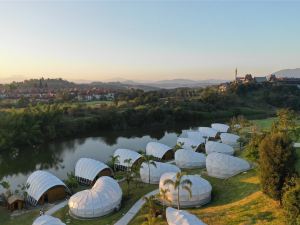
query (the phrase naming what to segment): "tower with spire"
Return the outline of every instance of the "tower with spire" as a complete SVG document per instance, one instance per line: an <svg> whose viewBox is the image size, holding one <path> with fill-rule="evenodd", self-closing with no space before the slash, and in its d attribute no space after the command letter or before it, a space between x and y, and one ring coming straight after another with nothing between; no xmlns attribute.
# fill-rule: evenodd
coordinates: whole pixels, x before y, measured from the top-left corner
<svg viewBox="0 0 300 225"><path fill-rule="evenodd" d="M235 70L235 82L237 82L237 67Z"/></svg>

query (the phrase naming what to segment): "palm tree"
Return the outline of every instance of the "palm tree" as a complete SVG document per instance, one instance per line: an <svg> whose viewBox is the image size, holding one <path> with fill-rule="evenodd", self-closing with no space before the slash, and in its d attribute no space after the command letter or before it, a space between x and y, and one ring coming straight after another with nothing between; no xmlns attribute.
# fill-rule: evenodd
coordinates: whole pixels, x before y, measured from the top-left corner
<svg viewBox="0 0 300 225"><path fill-rule="evenodd" d="M145 206L148 210L148 212L146 216L147 221L142 225L155 225L156 223L156 213L157 207L155 203L155 197L156 196L152 195L148 197L145 196L144 199L145 201L144 208Z"/></svg>
<svg viewBox="0 0 300 225"><path fill-rule="evenodd" d="M183 179L183 177L185 174L181 172L177 172L179 173L176 173L176 177L175 180L171 179L167 179L164 181L164 185L170 185L175 189L173 190L177 190L177 205L179 211L180 209L180 189L182 189L186 190L189 194L190 198L192 197L192 192L191 188L192 184L191 180L187 179Z"/></svg>
<svg viewBox="0 0 300 225"><path fill-rule="evenodd" d="M154 157L151 155L142 154L142 158L147 165L148 167L148 182L150 185L150 174L151 176L150 172L151 174L150 166L153 165L155 167L157 167L155 161L153 161Z"/></svg>
<svg viewBox="0 0 300 225"><path fill-rule="evenodd" d="M165 189L161 188L160 189L158 196L161 200L162 198L163 213L165 210L165 202L170 202L170 201L167 196L167 194L169 191L169 189Z"/></svg>
<svg viewBox="0 0 300 225"><path fill-rule="evenodd" d="M110 158L110 162L113 167L113 171L116 172L116 163L117 165L120 161L119 160L120 156L119 155L113 156L113 154Z"/></svg>
<svg viewBox="0 0 300 225"><path fill-rule="evenodd" d="M124 162L126 165L127 163L127 167L125 175L125 180L127 184L127 196L129 196L130 192L130 184L133 179L132 172L132 168L131 163L132 159L130 157L129 159L125 159Z"/></svg>

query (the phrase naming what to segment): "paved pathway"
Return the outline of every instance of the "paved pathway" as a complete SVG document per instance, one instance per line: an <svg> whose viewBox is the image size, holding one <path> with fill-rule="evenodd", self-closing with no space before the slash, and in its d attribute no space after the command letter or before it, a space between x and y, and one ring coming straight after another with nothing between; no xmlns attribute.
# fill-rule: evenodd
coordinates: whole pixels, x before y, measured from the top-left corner
<svg viewBox="0 0 300 225"><path fill-rule="evenodd" d="M68 200L66 200L62 202L56 205L55 205L44 213L47 215L51 215L53 214L68 204Z"/></svg>
<svg viewBox="0 0 300 225"><path fill-rule="evenodd" d="M294 143L294 147L296 148L300 148L300 143Z"/></svg>
<svg viewBox="0 0 300 225"><path fill-rule="evenodd" d="M155 190L147 194L136 202L124 216L118 221L113 225L127 225L139 211L141 209L145 202L143 198L146 196L147 197L158 194L158 189Z"/></svg>

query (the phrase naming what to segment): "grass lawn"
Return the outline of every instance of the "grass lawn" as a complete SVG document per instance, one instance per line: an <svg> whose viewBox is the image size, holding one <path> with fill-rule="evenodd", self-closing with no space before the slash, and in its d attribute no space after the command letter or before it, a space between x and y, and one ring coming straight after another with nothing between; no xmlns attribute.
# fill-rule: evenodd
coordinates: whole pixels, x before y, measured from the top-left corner
<svg viewBox="0 0 300 225"><path fill-rule="evenodd" d="M157 185L151 185L139 183L137 188L133 182L131 188L131 193L130 198L124 197L127 190L127 187L125 183L120 183L123 191L123 200L121 209L117 212L98 219L88 220L80 220L74 219L68 215L68 208L67 206L55 213L54 216L60 218L64 222L68 221L70 225L86 225L84 224L92 225L97 224L109 225L113 224L125 214L131 207L131 206L143 196L153 190L157 188ZM33 211L13 218L10 218L8 211L4 208L0 207L0 224L7 225L31 225L39 213L39 209Z"/></svg>
<svg viewBox="0 0 300 225"><path fill-rule="evenodd" d="M201 208L188 210L192 213L196 215L209 225L216 225L257 224L265 224L280 225L285 224L284 214L278 203L268 198L259 191L259 182L255 170L252 170L226 180L223 180L215 178L207 177L204 172L201 172L203 177L211 182L213 187L212 202ZM131 221L130 225L141 225L145 220L145 209L142 209L138 215ZM166 221L162 219L157 222L158 225L167 225ZM189 173L194 173L190 171Z"/></svg>
<svg viewBox="0 0 300 225"><path fill-rule="evenodd" d="M125 183L121 183L121 185L123 192L123 200L121 210L116 213L111 214L97 219L87 220L80 220L72 218L69 214L68 211L69 210L67 206L55 213L54 216L61 219L64 222L69 222L69 224L76 225L86 225L84 224L93 225L97 225L101 224L106 225L111 225L113 224L125 214L131 207L131 206L143 196L153 190L157 188L157 185L151 185L138 183L140 184L136 187L133 183L131 189L131 194L129 198L124 198L125 192L126 194L127 187Z"/></svg>

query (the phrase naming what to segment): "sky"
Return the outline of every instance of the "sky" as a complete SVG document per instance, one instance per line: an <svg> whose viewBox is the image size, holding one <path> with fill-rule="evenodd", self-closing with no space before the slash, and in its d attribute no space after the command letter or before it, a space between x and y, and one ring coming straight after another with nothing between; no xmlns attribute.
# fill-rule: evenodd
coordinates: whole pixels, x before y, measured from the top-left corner
<svg viewBox="0 0 300 225"><path fill-rule="evenodd" d="M26 1L0 2L0 82L42 77L53 78L61 77L65 79L76 81L91 80L106 81L118 78L134 80L151 80L174 79L178 78L199 80L208 79L233 79L236 66L240 76L249 73L256 75L267 75L281 69L300 67L300 2L274 1L168 1L96 1L86 2L76 1Z"/></svg>

